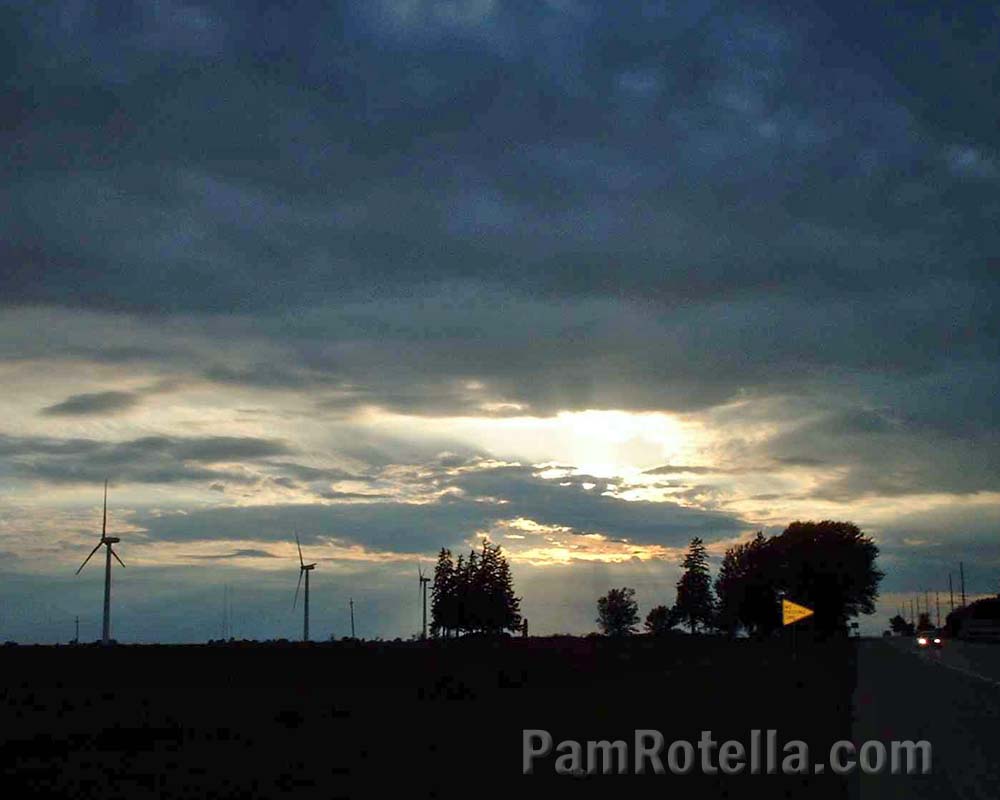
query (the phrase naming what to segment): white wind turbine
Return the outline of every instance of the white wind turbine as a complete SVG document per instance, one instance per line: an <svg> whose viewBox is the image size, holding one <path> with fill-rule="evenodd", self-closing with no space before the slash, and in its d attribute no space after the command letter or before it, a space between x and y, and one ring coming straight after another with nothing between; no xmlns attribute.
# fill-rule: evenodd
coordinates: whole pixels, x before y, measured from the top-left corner
<svg viewBox="0 0 1000 800"><path fill-rule="evenodd" d="M304 562L298 535L296 532L296 540L300 562L300 571L293 605L293 609L297 603L297 598L302 579L303 573L305 576L304 609L303 641L309 641L309 573L316 567L316 563L306 564Z"/></svg>
<svg viewBox="0 0 1000 800"><path fill-rule="evenodd" d="M107 489L108 483L106 479L104 489L104 505L101 537L98 543L83 562L76 572L77 576L86 564L102 545L106 547L106 559L103 616L102 643L106 645L110 643L110 602L111 580L111 561L112 555L124 569L125 565L114 551L112 545L120 541L119 537L107 536L106 532L107 512Z"/></svg>

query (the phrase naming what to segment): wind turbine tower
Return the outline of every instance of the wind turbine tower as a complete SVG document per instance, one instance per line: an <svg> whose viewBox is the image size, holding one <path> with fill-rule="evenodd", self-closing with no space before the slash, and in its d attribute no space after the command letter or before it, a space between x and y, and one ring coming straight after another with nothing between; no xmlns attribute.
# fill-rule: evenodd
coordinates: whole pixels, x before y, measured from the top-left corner
<svg viewBox="0 0 1000 800"><path fill-rule="evenodd" d="M106 645L110 644L110 603L111 581L111 561L112 555L124 569L124 564L111 546L121 540L117 537L109 537L106 532L107 512L107 489L108 483L106 479L104 489L104 505L101 537L98 543L81 565L76 572L77 576L83 568L102 545L106 547L106 560L103 614L102 643Z"/></svg>
<svg viewBox="0 0 1000 800"><path fill-rule="evenodd" d="M296 534L296 540L300 562L300 570L293 607L294 608L297 602L297 597L302 581L303 573L305 575L304 606L303 641L309 641L309 573L316 567L316 563L306 564L304 562L298 535Z"/></svg>
<svg viewBox="0 0 1000 800"><path fill-rule="evenodd" d="M422 639L426 641L427 635L427 585L431 579L425 576L419 563L418 564L418 572L420 588L420 592L422 599Z"/></svg>

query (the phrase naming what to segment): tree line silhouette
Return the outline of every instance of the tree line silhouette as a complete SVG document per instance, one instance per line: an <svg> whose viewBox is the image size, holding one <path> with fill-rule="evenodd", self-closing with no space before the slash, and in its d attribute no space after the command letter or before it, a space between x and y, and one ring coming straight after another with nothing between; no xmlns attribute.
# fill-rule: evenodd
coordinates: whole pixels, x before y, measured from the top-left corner
<svg viewBox="0 0 1000 800"><path fill-rule="evenodd" d="M879 548L853 523L827 520L820 522L793 522L778 535L767 537L760 531L750 540L727 549L713 583L708 554L702 539L693 538L681 563L683 571L677 582L675 604L654 606L643 620L646 633L663 635L678 626L686 626L690 632L717 631L732 636L741 631L762 638L782 627L781 598L788 598L815 611L807 625L822 636L845 631L852 616L873 613L883 573L874 566ZM523 630L519 598L514 593L511 570L500 546L484 540L480 549L454 558L450 550L442 547L435 565L431 607L431 635L446 638L469 634L495 635ZM636 634L640 619L634 588L624 587L612 589L597 601L597 626L608 636Z"/></svg>
<svg viewBox="0 0 1000 800"><path fill-rule="evenodd" d="M820 522L793 522L779 535L767 537L760 531L752 540L727 548L713 589L707 552L701 538L693 538L682 562L683 572L676 585L676 599L673 606L659 605L651 609L643 622L647 634L663 634L683 624L693 633L699 630L714 630L734 635L741 630L753 636L767 636L782 626L780 602L784 596L815 611L808 624L820 636L846 632L849 619L861 613L873 614L879 583L884 574L874 566L879 548L853 523L827 520ZM598 601L597 622L602 632L612 637L635 633L639 619L634 588L612 589Z"/></svg>
<svg viewBox="0 0 1000 800"><path fill-rule="evenodd" d="M505 631L515 632L521 628L520 599L515 596L510 568L500 546L484 541L480 551L471 550L467 556L460 555L454 560L451 551L445 548L440 551L434 573L431 610L432 614L431 635L438 637L451 637L463 634L499 634Z"/></svg>

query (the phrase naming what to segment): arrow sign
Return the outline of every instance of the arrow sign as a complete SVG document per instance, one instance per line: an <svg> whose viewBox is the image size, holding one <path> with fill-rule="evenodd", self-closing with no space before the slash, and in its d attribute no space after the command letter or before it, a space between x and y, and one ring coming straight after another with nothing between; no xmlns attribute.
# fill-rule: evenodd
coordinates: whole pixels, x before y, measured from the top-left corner
<svg viewBox="0 0 1000 800"><path fill-rule="evenodd" d="M815 614L813 610L782 598L782 615L783 625L787 626Z"/></svg>

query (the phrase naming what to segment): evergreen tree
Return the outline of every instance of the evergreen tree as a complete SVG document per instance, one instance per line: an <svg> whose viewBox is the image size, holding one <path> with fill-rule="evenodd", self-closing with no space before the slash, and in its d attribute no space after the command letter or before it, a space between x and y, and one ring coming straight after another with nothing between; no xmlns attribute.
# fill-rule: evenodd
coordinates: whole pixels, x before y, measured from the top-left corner
<svg viewBox="0 0 1000 800"><path fill-rule="evenodd" d="M437 563L435 567L433 583L431 589L431 636L449 637L457 628L455 598L456 570L450 549L442 548L439 554Z"/></svg>
<svg viewBox="0 0 1000 800"><path fill-rule="evenodd" d="M677 584L677 599L674 607L680 620L688 624L693 634L698 625L707 626L713 622L715 615L715 606L712 593L707 554L702 540L696 537L691 541L688 552L681 563L685 570Z"/></svg>
<svg viewBox="0 0 1000 800"><path fill-rule="evenodd" d="M515 596L510 568L500 546L484 541L480 552L472 551L466 557L461 555L453 562L451 552L444 548L439 555L432 592L432 632L436 635L453 635L459 633L479 633L495 635L507 630L517 631L521 626L520 599Z"/></svg>

